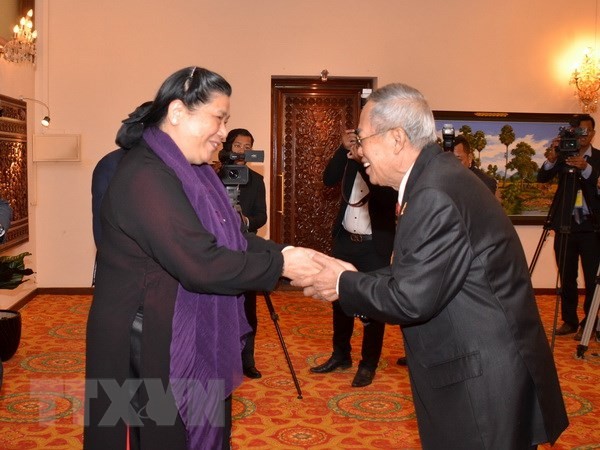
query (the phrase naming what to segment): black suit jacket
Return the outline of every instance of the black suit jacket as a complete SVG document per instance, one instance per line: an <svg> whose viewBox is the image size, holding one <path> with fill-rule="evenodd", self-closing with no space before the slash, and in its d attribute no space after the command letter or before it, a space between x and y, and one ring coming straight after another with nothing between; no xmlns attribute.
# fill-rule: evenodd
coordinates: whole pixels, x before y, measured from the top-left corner
<svg viewBox="0 0 600 450"><path fill-rule="evenodd" d="M549 215L551 228L556 231L560 230L561 226L570 225L576 194L578 187L582 189L588 208L593 216L596 229L600 229L600 198L598 195L597 184L600 173L600 150L592 148L592 154L588 161L592 169L591 175L586 179L582 177L578 171L571 174L568 172L569 166L565 163L564 159L560 159L555 163L553 167L547 170L542 166L537 175L537 182L550 182L555 176L559 176L559 180L557 189Z"/></svg>
<svg viewBox="0 0 600 450"><path fill-rule="evenodd" d="M333 225L332 234L335 238L342 230L342 222L348 206L343 197L349 200L357 171L361 173L371 193L368 205L374 244L379 253L389 258L393 248L395 228L395 209L398 193L392 188L378 186L371 184L363 166L359 163L346 157L348 152L342 145L336 151L324 170L323 181L326 186L333 186L343 181L342 190L342 197L338 214Z"/></svg>
<svg viewBox="0 0 600 450"><path fill-rule="evenodd" d="M497 180L492 177L480 169L476 167L471 167L470 169L486 186L495 195L497 188Z"/></svg>
<svg viewBox="0 0 600 450"><path fill-rule="evenodd" d="M102 234L100 216L101 203L106 192L109 184L117 169L119 163L127 150L120 148L110 152L102 158L100 160L95 167L92 176L91 190L92 194L92 210L93 232L94 239L97 249L101 240Z"/></svg>
<svg viewBox="0 0 600 450"><path fill-rule="evenodd" d="M401 324L421 439L424 449L457 448L525 448L535 443L556 440L568 423L554 362L538 312L525 256L515 229L499 203L489 190L481 188L481 182L462 166L456 157L434 144L422 149L411 171L404 194L402 212L398 222L391 266L369 273L344 271L339 280L340 304L347 314L359 314L390 323Z"/></svg>
<svg viewBox="0 0 600 450"><path fill-rule="evenodd" d="M249 168L249 180L247 184L240 186L239 202L243 215L247 217L249 222L248 231L255 232L266 223L267 219L266 196L265 186L263 176Z"/></svg>

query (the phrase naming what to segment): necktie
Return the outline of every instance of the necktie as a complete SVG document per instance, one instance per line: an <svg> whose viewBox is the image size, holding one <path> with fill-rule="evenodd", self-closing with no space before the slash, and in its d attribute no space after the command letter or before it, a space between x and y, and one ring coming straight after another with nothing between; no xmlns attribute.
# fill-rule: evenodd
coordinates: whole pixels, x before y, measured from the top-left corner
<svg viewBox="0 0 600 450"><path fill-rule="evenodd" d="M582 189L578 189L577 191L575 203L575 207L573 211L573 215L574 219L577 224L582 224L584 215L583 212L584 199L583 201ZM588 155L584 155L584 158L587 162L588 158Z"/></svg>

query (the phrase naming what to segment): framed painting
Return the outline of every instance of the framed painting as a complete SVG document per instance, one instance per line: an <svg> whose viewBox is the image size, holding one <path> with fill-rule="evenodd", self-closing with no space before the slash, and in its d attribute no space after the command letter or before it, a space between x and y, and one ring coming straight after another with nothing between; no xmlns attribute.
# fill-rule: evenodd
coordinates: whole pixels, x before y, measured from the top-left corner
<svg viewBox="0 0 600 450"><path fill-rule="evenodd" d="M547 183L537 183L536 178L539 169L546 158L545 154L554 138L558 137L561 127L567 127L574 114L548 113L470 112L462 111L439 111L433 111L439 140L442 143L442 130L445 125L451 125L456 135L463 134L471 143L474 153L474 164L497 180L498 186L496 194L507 214L515 225L537 225L545 223L557 186L557 180Z"/></svg>

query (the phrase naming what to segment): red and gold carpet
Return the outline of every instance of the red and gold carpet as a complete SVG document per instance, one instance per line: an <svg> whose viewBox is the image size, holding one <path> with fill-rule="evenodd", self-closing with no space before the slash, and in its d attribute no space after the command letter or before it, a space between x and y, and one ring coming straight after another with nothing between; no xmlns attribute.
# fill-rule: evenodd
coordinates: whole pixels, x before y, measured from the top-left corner
<svg viewBox="0 0 600 450"><path fill-rule="evenodd" d="M357 320L353 339L355 366L350 369L319 375L310 373L308 368L329 358L331 350L331 313L329 304L305 298L295 291L278 291L270 294L302 394L299 398L272 320L260 295L258 300L259 328L256 345L256 362L264 377L257 380L246 379L233 397L233 448L238 449L419 449L420 445L406 367L396 366L397 357L404 355L399 327L387 326L382 357L373 385L363 388L350 387L360 353L361 325ZM15 356L4 364L4 381L0 395L0 449L78 449L82 448L84 359L85 355L85 324L91 296L39 295L22 309L23 329L21 344ZM554 353L571 424L553 449L600 449L600 358L592 355L600 351L600 345L592 339L584 359L575 359L576 343L571 336L556 337ZM554 296L540 296L538 302L547 331L551 331L555 300Z"/></svg>

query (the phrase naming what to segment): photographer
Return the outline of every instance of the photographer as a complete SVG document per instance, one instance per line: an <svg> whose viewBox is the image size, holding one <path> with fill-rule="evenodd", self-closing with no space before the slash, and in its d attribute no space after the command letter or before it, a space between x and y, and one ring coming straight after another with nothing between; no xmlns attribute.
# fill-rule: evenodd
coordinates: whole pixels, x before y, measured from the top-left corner
<svg viewBox="0 0 600 450"><path fill-rule="evenodd" d="M325 186L339 185L341 190L340 207L332 229L333 243L332 256L351 263L361 270L370 271L385 267L389 262L393 248L397 194L392 188L375 186L370 181L357 153L357 130L349 129L341 132L342 143L334 153L324 170L323 179ZM339 368L344 369L352 366L351 351L351 338L353 333L355 318L345 313L338 302L334 302L332 309L333 336L332 341L333 350L330 358L323 363L311 368L310 372L321 374L331 372ZM361 356L357 371L351 385L355 387L363 387L372 384L380 359L385 331L384 322L369 319L363 328Z"/></svg>
<svg viewBox="0 0 600 450"><path fill-rule="evenodd" d="M468 141L464 135L457 135L453 142L453 154L460 160L461 164L473 172L490 190L495 195L497 187L497 182L495 179L478 168L473 163L473 152Z"/></svg>
<svg viewBox="0 0 600 450"><path fill-rule="evenodd" d="M266 224L267 219L266 200L266 191L263 176L248 168L248 183L239 185L235 188L239 189L237 199L238 205L234 205L240 210L241 217L249 232L256 233L259 228ZM247 291L245 295L244 305L246 316L252 330L246 337L246 342L242 352L243 373L247 378L261 378L262 374L256 369L254 355L255 339L257 327L256 302L256 291ZM255 139L248 130L239 128L231 130L228 134L220 154L220 158L230 152L243 156L245 151L252 150ZM235 165L247 165L244 157L235 160ZM230 164L228 161L223 164Z"/></svg>
<svg viewBox="0 0 600 450"><path fill-rule="evenodd" d="M577 315L578 297L577 277L580 258L582 264L585 286L584 312L587 317L591 305L595 287L595 278L600 259L600 199L597 195L597 186L600 170L600 151L591 146L595 131L595 121L590 115L578 115L571 123L572 129L555 139L547 154L547 159L539 170L537 177L537 182L550 182L555 176L559 177L558 186L553 203L553 208L550 226L555 231L554 250L560 277L561 289L561 315L564 323L556 331L556 335L565 335L575 333L575 339L580 341L586 317L580 322ZM566 134L576 136L572 138L564 138Z"/></svg>

